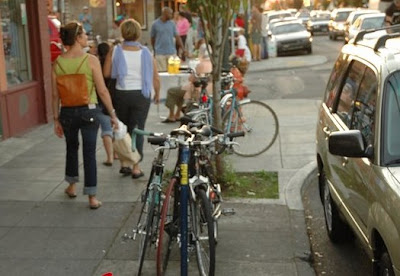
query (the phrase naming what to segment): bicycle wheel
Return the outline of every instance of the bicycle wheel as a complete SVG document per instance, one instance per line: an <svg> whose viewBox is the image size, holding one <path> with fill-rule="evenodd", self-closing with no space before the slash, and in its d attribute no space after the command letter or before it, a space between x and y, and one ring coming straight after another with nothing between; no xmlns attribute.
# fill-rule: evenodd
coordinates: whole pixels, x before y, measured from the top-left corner
<svg viewBox="0 0 400 276"><path fill-rule="evenodd" d="M242 103L238 106L225 114L223 120L225 132L228 133L241 131L245 131L245 136L236 138L235 141L239 143L240 147L233 147L234 152L240 156L247 157L251 157L259 155L269 149L275 141L278 135L279 127L278 119L273 109L265 103L258 101L249 101Z"/></svg>
<svg viewBox="0 0 400 276"><path fill-rule="evenodd" d="M160 276L164 275L167 269L168 264L171 253L179 255L179 245L177 239L179 230L179 226L178 221L179 216L178 212L179 208L178 203L179 200L174 200L179 198L178 193L177 184L178 182L176 177L171 179L166 191L161 210L159 233L157 247L156 257L157 275Z"/></svg>
<svg viewBox="0 0 400 276"><path fill-rule="evenodd" d="M139 239L139 262L138 275L141 275L141 273L145 256L146 250L148 245L151 240L151 238L153 231L153 224L155 209L156 192L151 190L149 194L151 198L149 202L146 197L144 204L148 205L147 210L147 216L142 216L145 220L144 224L139 223L138 229Z"/></svg>
<svg viewBox="0 0 400 276"><path fill-rule="evenodd" d="M193 236L195 243L197 260L199 271L201 276L210 275L214 275L215 271L215 256L214 221L212 215L211 206L211 202L207 197L205 191L199 188L196 192L196 201L192 205L192 226Z"/></svg>

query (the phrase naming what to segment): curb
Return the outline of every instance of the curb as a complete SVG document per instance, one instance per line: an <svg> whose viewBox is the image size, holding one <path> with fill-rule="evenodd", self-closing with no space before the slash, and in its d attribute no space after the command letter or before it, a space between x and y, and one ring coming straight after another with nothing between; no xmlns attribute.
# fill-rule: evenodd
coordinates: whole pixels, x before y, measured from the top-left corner
<svg viewBox="0 0 400 276"><path fill-rule="evenodd" d="M317 166L316 161L312 161L297 171L293 177L289 181L286 187L284 192L286 204L290 210L298 210L302 211L304 209L301 197L302 193L301 190L304 183L308 182L308 179L313 176L316 170Z"/></svg>
<svg viewBox="0 0 400 276"><path fill-rule="evenodd" d="M315 55L306 57L300 59L298 56L292 57L293 56L282 57L278 57L270 58L266 60L259 62L254 62L250 63L249 72L261 72L277 70L282 70L290 68L290 69L320 65L325 63L329 60L324 56Z"/></svg>
<svg viewBox="0 0 400 276"><path fill-rule="evenodd" d="M317 168L316 161L312 161L297 171L295 175L289 180L284 192L285 196L285 200L289 210L291 232L297 234L293 238L295 242L295 263L297 272L299 276L303 276L316 275L312 263L312 252L305 219L304 209L302 201L302 194L303 186L310 182L310 178L315 176Z"/></svg>

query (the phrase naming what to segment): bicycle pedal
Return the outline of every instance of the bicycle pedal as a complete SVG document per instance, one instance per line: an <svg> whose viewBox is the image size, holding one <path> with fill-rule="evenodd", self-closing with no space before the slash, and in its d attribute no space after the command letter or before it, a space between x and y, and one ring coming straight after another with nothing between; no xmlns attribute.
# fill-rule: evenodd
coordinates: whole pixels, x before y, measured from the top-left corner
<svg viewBox="0 0 400 276"><path fill-rule="evenodd" d="M222 210L222 214L225 215L234 215L236 213L234 209L235 208L223 208Z"/></svg>

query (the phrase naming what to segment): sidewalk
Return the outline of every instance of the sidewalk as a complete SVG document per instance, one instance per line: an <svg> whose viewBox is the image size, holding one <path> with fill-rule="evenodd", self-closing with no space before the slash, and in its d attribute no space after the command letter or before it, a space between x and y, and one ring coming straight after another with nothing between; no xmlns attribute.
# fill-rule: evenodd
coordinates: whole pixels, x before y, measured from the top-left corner
<svg viewBox="0 0 400 276"><path fill-rule="evenodd" d="M138 212L135 208L140 193L145 186L146 179L134 180L120 176L118 161L110 168L102 165L105 155L100 138L98 142L98 198L103 201L103 206L95 211L88 209L87 197L80 193L76 199L68 199L63 192L67 184L63 181L64 167L64 141L53 134L52 125L43 125L25 135L0 142L0 249L0 273L11 275L101 275L109 271L117 275L135 275L137 264L137 242L122 240L123 233L131 234L134 222L132 218ZM235 209L236 215L222 217L219 222L219 242L217 248L217 275L315 275L308 262L310 251L300 193L301 186L308 176L315 176L315 148L314 137L319 100L272 100L267 103L275 110L279 118L280 134L273 147L260 156L249 159L233 156L229 157L237 171L265 170L278 172L280 196L278 200L226 199L223 207ZM316 61L313 56L301 57L278 58L252 63L251 70L281 69L293 62L306 66ZM153 105L148 116L147 129L164 133L178 125L160 123L160 115L168 114L164 106L157 107ZM146 144L143 168L147 177L154 153L152 148ZM154 258L145 261L145 275L154 275ZM174 152L165 168L169 170L173 167ZM194 260L190 265L196 272L196 264ZM176 269L170 275L179 275ZM293 116L294 108L297 115Z"/></svg>

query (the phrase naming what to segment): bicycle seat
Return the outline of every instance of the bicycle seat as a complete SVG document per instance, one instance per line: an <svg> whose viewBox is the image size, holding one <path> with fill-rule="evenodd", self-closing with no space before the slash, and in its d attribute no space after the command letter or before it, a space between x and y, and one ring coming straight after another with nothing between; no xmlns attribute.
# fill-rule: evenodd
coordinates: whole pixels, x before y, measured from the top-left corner
<svg viewBox="0 0 400 276"><path fill-rule="evenodd" d="M178 128L171 131L170 135L172 136L183 135L187 137L191 137L192 135L192 134L188 129L187 125L183 124L182 126Z"/></svg>
<svg viewBox="0 0 400 276"><path fill-rule="evenodd" d="M212 132L211 128L207 125L203 125L200 129L196 127L190 129L191 132L196 135L206 136L210 136L212 133Z"/></svg>

